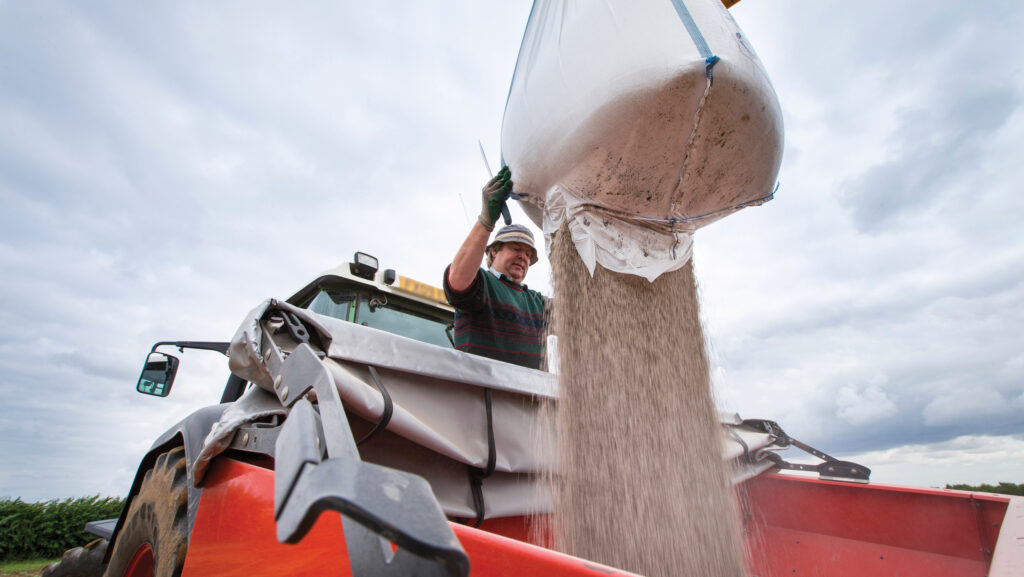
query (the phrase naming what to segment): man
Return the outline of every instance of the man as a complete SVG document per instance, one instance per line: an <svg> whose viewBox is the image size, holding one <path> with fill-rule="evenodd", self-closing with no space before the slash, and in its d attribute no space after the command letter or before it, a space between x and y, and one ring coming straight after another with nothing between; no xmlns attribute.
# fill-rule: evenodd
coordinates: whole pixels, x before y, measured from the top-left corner
<svg viewBox="0 0 1024 577"><path fill-rule="evenodd" d="M510 171L506 166L483 187L483 204L481 214L454 259L445 272L443 286L449 301L456 309L454 335L456 349L536 369L540 369L543 356L545 299L539 292L529 289L523 282L531 265L536 263L538 259L532 231L521 225L508 225L499 230L491 243L486 244L512 186ZM488 270L479 268L486 251Z"/></svg>

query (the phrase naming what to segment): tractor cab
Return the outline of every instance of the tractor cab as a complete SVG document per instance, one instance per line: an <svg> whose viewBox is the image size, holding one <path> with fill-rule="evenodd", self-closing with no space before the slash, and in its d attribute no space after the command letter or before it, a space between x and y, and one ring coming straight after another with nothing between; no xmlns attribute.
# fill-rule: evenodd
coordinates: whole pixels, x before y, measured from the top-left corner
<svg viewBox="0 0 1024 577"><path fill-rule="evenodd" d="M356 252L353 261L327 271L289 298L288 303L318 314L366 326L447 348L453 348L453 329L454 309L448 304L442 289L397 274L393 269L380 270L377 259L364 253Z"/></svg>
<svg viewBox="0 0 1024 577"><path fill-rule="evenodd" d="M380 270L378 258L356 251L352 263L344 263L323 273L285 301L289 305L331 318L356 324L448 349L454 348L454 309L449 305L442 289L397 274L394 269ZM179 363L178 357L156 350L163 346L177 347L180 352L186 349L212 350L228 355L229 342L162 341L153 344L135 389L142 394L165 397L170 394ZM221 402L231 402L238 399L248 385L245 381L233 375L228 380Z"/></svg>

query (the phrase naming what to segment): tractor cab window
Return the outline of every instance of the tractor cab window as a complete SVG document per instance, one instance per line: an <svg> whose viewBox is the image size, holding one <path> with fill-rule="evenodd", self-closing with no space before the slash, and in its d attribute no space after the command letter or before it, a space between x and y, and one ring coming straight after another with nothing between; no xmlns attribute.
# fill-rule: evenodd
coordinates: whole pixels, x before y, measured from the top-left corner
<svg viewBox="0 0 1024 577"><path fill-rule="evenodd" d="M420 341L448 348L453 348L451 337L452 315L434 307L367 287L343 283L322 283L310 288L304 295L290 302L295 305L321 315L332 317L344 321L356 323Z"/></svg>
<svg viewBox="0 0 1024 577"><path fill-rule="evenodd" d="M387 295L378 292L377 294L360 294L356 309L355 322L362 325L382 330L424 342L448 348L453 346L448 334L448 330L450 321L415 310L411 304L397 301L393 298L390 303Z"/></svg>
<svg viewBox="0 0 1024 577"><path fill-rule="evenodd" d="M316 313L347 321L353 321L354 305L356 298L356 294L354 290L343 288L322 288L305 307Z"/></svg>

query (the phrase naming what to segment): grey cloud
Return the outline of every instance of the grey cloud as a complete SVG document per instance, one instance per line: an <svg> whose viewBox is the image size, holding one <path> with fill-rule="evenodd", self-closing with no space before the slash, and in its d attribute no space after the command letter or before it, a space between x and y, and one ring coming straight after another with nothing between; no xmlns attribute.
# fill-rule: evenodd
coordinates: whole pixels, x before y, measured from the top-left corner
<svg viewBox="0 0 1024 577"><path fill-rule="evenodd" d="M958 388L948 392L940 394L926 405L922 412L925 424L931 426L955 425L966 420L991 419L996 419L1004 416L1008 413L1016 412L1005 397L991 387L983 386L978 386L970 388Z"/></svg>
<svg viewBox="0 0 1024 577"><path fill-rule="evenodd" d="M770 71L786 115L787 148L779 195L772 203L727 219L698 238L698 269L710 308L709 328L726 408L742 415L775 418L791 434L833 454L919 443L920 450L972 434L1011 435L1024 431L1020 408L1024 379L1020 358L1023 296L1019 193L1021 97L1020 11L1010 2L932 2L926 10L912 4L799 2L741 3L733 10ZM960 396L992 403L973 402L956 411Z"/></svg>
<svg viewBox="0 0 1024 577"><path fill-rule="evenodd" d="M0 431L19 451L0 477L0 493L42 498L67 496L69 488L123 494L139 456L162 428L197 406L216 402L224 377L223 361L187 354L173 397L158 401L133 394L132 386L145 353L156 339L227 339L247 310L267 296L286 297L315 275L365 249L412 278L434 283L462 239L484 176L477 138L496 165L501 111L530 2L415 5L393 2L289 6L266 3L82 4L0 2L0 166L0 271L0 400L15 416ZM830 452L942 441L977 432L1021 433L1019 421L984 404L961 419L951 409L961 391L984 386L1012 407L1024 402L1019 333L1024 302L1018 272L1024 264L1014 207L1018 207L1019 86L995 82L996 72L1020 55L1013 29L1021 14L1015 4L938 2L928 8L878 3L779 2L740 2L736 15L768 67L785 109L789 143L779 199L725 220L697 242L716 259L700 260L700 270L725 316L711 319L713 334L729 408L747 416L775 418L792 434ZM935 195L920 201L900 188L894 213L879 214L867 179L934 183ZM886 225L863 235L856 213ZM886 175L881 167L900 158L908 172ZM932 161L938 153L959 155L948 167ZM838 204L835 183L851 197L847 206Z"/></svg>
<svg viewBox="0 0 1024 577"><path fill-rule="evenodd" d="M124 493L109 477L126 478L141 452L164 427L198 405L216 402L223 375L205 387L186 377L162 405L135 398L132 387L145 352L156 339L228 339L246 312L265 297L286 297L317 274L362 250L374 251L391 265L433 283L460 238L422 250L453 231L439 197L456 208L458 191L478 189L481 182L467 167L483 174L475 141L483 138L494 158L501 108L528 5L514 2L502 7L335 4L295 6L189 3L145 7L101 2L84 5L57 2L38 5L0 4L0 135L0 264L5 276L0 291L0 399L16 419L0 427L16 451L0 479L0 493L35 498L63 497L74 491ZM57 419L63 442L44 442L21 422ZM46 389L51 404L31 404L29 390ZM483 17L515 26L477 27ZM96 470L94 462L117 462L113 470ZM128 435L136 439L135 450L125 446ZM410 259L409 246L422 249Z"/></svg>
<svg viewBox="0 0 1024 577"><path fill-rule="evenodd" d="M837 416L851 425L857 427L861 427L891 416L896 413L897 408L883 388L882 383L873 383L865 386L847 385L839 388L836 400L837 407L836 412Z"/></svg>
<svg viewBox="0 0 1024 577"><path fill-rule="evenodd" d="M951 200L976 202L978 197L986 194L985 185L974 168L980 164L980 157L987 152L984 145L991 134L1002 128L1020 106L1020 96L1007 87L965 87L944 83L934 89L935 95L915 108L903 112L898 119L899 123L893 130L887 147L893 150L886 162L870 168L847 183L838 191L840 202L850 210L859 229L871 233L889 229L898 224L907 216L927 212L934 206ZM962 183L969 187L972 197L950 199L942 197L954 185Z"/></svg>
<svg viewBox="0 0 1024 577"><path fill-rule="evenodd" d="M981 483L1012 482L1019 477L1014 464L1024 458L1024 445L1019 438L1008 436L992 436L972 435L930 445L904 445L870 453L846 456L857 462L870 463L873 470L872 479L878 482L920 486L941 487L945 484L967 483L976 485Z"/></svg>
<svg viewBox="0 0 1024 577"><path fill-rule="evenodd" d="M732 327L741 334L714 335L718 358L734 388L744 392L728 408L759 416L787 412L794 428L809 430L829 444L848 450L876 449L899 438L913 443L943 440L981 430L995 434L1020 433L1024 428L1020 412L1006 409L1024 392L1024 372L1018 360L1021 342L1016 336L1024 303L1024 291L1012 265L989 263L961 277L940 277L935 285L892 287L863 298L826 290L819 299L787 301L772 314ZM971 391L988 390L989 403L956 413L954 400L964 395L980 401ZM749 394L760 388L789 390L790 394L766 401ZM871 277L862 282L870 287Z"/></svg>
<svg viewBox="0 0 1024 577"><path fill-rule="evenodd" d="M131 382L139 369L133 366L124 355L118 356L107 355L88 346L88 348L54 354L49 360L56 365L67 367L80 378L96 377L101 379L123 383Z"/></svg>

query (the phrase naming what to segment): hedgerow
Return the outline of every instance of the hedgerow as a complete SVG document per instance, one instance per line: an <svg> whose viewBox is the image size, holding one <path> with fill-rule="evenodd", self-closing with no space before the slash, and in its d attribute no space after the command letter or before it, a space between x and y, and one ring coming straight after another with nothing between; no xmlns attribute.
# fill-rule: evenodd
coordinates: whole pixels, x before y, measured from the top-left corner
<svg viewBox="0 0 1024 577"><path fill-rule="evenodd" d="M1018 484L1006 482L999 482L998 485L983 484L976 486L965 484L949 484L945 485L945 489L951 489L969 491L977 491L1002 494L1018 496L1024 496L1024 484Z"/></svg>
<svg viewBox="0 0 1024 577"><path fill-rule="evenodd" d="M58 557L67 549L82 545L96 538L84 532L86 522L117 517L124 505L123 498L102 497L98 496L71 498L34 503L26 503L18 499L0 498L0 561Z"/></svg>

